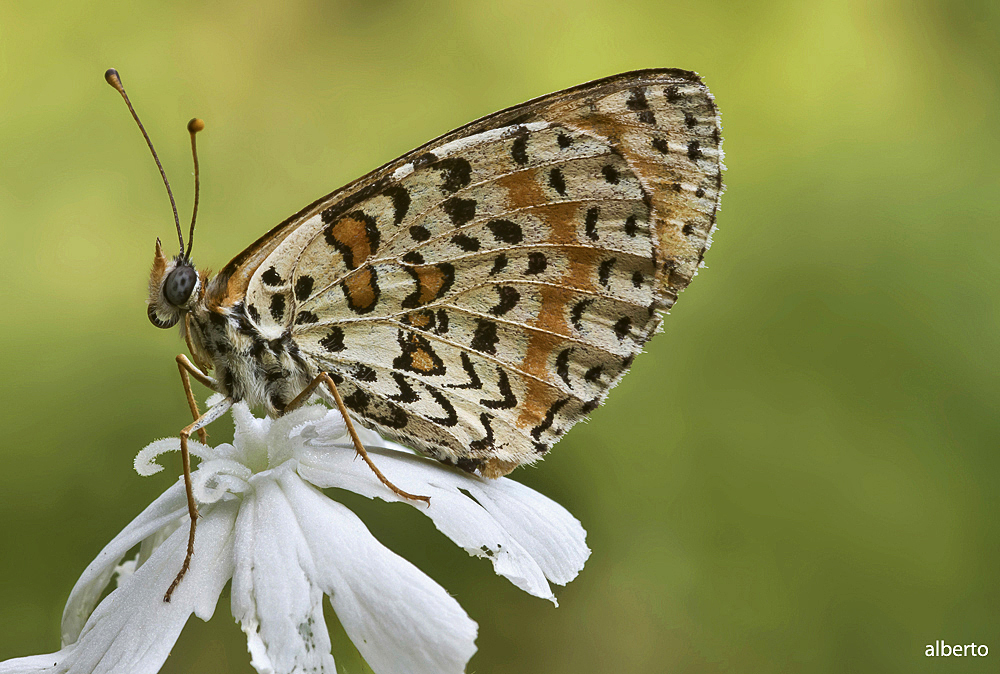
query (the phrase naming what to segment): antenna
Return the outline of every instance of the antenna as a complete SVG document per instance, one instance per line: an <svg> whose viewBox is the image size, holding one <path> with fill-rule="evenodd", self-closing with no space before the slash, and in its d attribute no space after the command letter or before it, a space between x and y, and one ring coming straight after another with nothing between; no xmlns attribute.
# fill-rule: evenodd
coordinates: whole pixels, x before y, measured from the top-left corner
<svg viewBox="0 0 1000 674"><path fill-rule="evenodd" d="M193 242L193 236L199 203L200 185L200 180L199 165L196 144L196 134L205 128L205 124L203 120L196 118L189 120L187 127L190 134L194 168L195 185L194 192L194 202L189 234L188 246L184 257L189 260Z"/></svg>
<svg viewBox="0 0 1000 674"><path fill-rule="evenodd" d="M131 103L125 91L118 72L113 68L107 70L105 74L106 81L122 95L152 154L166 188L172 209L180 245L180 254L184 255L184 242L182 236L176 204L164 170L149 137Z"/></svg>

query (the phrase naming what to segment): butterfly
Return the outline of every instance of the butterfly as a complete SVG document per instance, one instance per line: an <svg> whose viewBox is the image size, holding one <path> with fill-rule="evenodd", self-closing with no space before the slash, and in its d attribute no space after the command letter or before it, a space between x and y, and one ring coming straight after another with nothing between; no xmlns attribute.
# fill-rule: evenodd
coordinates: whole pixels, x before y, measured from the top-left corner
<svg viewBox="0 0 1000 674"><path fill-rule="evenodd" d="M149 285L148 317L160 329L180 324L193 359L177 357L195 421L181 433L185 478L191 484L186 438L223 414L235 401L244 401L276 417L315 394L342 409L360 454L368 458L350 423L351 418L436 460L491 479L538 460L574 425L603 403L696 272L710 243L723 186L720 117L712 95L695 73L674 68L623 73L550 94L487 116L437 138L312 203L259 238L212 277L197 271L190 257L194 218L186 251L178 220L179 254L168 259L158 240ZM204 414L198 413L188 374L225 397ZM197 509L189 485L190 553L166 599L190 563ZM115 72L107 77L134 111ZM369 462L386 486L400 492ZM192 147L199 125L191 121Z"/></svg>

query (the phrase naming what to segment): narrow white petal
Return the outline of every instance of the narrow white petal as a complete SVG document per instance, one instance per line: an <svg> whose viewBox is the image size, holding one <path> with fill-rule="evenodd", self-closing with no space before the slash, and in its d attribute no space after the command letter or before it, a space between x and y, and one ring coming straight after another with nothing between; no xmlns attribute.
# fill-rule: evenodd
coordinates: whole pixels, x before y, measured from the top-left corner
<svg viewBox="0 0 1000 674"><path fill-rule="evenodd" d="M99 604L82 629L77 640L57 653L12 660L0 664L1 674L154 674L159 670L192 612L207 621L211 617L222 589L232 572L232 531L237 508L234 501L212 505L200 520L196 540L196 552L189 570L169 604L163 602L163 594L179 568L185 554L187 539L187 529L178 529L154 552L150 558Z"/></svg>
<svg viewBox="0 0 1000 674"><path fill-rule="evenodd" d="M475 485L468 488L473 497L500 523L513 539L518 541L539 565L548 579L560 585L565 585L576 577L589 557L590 551L585 542L586 533L579 521L561 505L536 491L513 480L501 478L497 480L477 480Z"/></svg>
<svg viewBox="0 0 1000 674"><path fill-rule="evenodd" d="M0 662L0 674L61 674L67 672L68 664L71 659L75 645L71 645L55 653L16 658Z"/></svg>
<svg viewBox="0 0 1000 674"><path fill-rule="evenodd" d="M260 674L302 672L337 674L322 608L323 591L309 579L315 576L311 555L296 516L272 474L253 478L254 492L246 497L237 520L234 552L236 561L232 587L232 611L247 636L252 665Z"/></svg>
<svg viewBox="0 0 1000 674"><path fill-rule="evenodd" d="M427 514L439 530L473 555L490 558L496 572L530 594L556 601L545 578L562 585L576 576L589 555L583 527L565 508L535 491L507 478L488 480L404 452L368 447L369 453L388 479L405 491L431 497L430 505L401 499L379 482L363 462L355 461L353 450L334 448L327 450L304 448L300 453L300 475L317 486L342 488L371 498L376 497L388 501L403 501Z"/></svg>
<svg viewBox="0 0 1000 674"><path fill-rule="evenodd" d="M62 616L62 644L66 645L76 641L83 626L111 578L115 568L126 553L133 547L154 534L160 529L177 520L187 511L183 484L179 482L169 488L132 521L113 539L104 548L83 572L70 594Z"/></svg>
<svg viewBox="0 0 1000 674"><path fill-rule="evenodd" d="M192 476L192 485L195 498L199 503L213 503L221 499L228 493L237 494L244 492L249 488L248 482L253 473L248 468L237 460L218 458L202 462Z"/></svg>
<svg viewBox="0 0 1000 674"><path fill-rule="evenodd" d="M379 674L460 674L475 651L476 625L445 590L407 561L381 545L350 510L326 497L290 471L279 478L281 487L295 514L314 563L314 579L331 598L331 602L345 630L370 666Z"/></svg>
<svg viewBox="0 0 1000 674"><path fill-rule="evenodd" d="M139 475L144 477L153 475L163 470L162 466L155 462L160 455L170 452L180 452L180 438L164 438L151 443L138 452L134 460L134 468ZM213 449L193 439L189 439L189 451L191 455L203 460L213 455Z"/></svg>

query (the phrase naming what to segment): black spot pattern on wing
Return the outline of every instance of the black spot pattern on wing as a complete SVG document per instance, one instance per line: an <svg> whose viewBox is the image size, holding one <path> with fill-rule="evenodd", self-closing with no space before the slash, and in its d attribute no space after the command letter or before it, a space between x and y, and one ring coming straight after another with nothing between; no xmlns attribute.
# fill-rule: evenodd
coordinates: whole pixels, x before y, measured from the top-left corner
<svg viewBox="0 0 1000 674"><path fill-rule="evenodd" d="M484 428L485 435L482 439L471 442L469 446L473 451L480 452L494 448L495 442L494 433L491 426L492 416L483 412L480 416L480 421Z"/></svg>
<svg viewBox="0 0 1000 674"><path fill-rule="evenodd" d="M273 287L283 285L284 282L276 270L274 266L272 266L261 275L262 282L267 285Z"/></svg>
<svg viewBox="0 0 1000 674"><path fill-rule="evenodd" d="M476 200L454 197L447 200L442 203L442 208L449 217L455 227L461 227L473 219L475 215L477 204Z"/></svg>
<svg viewBox="0 0 1000 674"><path fill-rule="evenodd" d="M458 234L451 238L451 242L461 249L466 252L475 252L479 250L481 245L479 239L463 234Z"/></svg>
<svg viewBox="0 0 1000 674"><path fill-rule="evenodd" d="M390 400L403 403L412 403L419 400L419 396L412 387L405 377L400 373L394 371L391 375L399 389L399 393L388 396Z"/></svg>
<svg viewBox="0 0 1000 674"><path fill-rule="evenodd" d="M399 225L407 215L411 200L410 194L405 188L400 185L393 185L385 189L384 193L392 199L394 210L394 220L395 224Z"/></svg>
<svg viewBox="0 0 1000 674"><path fill-rule="evenodd" d="M286 304L284 295L276 292L271 298L269 310L272 317L276 322L282 322L284 318L284 313Z"/></svg>
<svg viewBox="0 0 1000 674"><path fill-rule="evenodd" d="M558 355L556 361L556 370L561 379L565 382L568 387L571 387L571 383L569 377L569 358L572 352L572 348L562 350Z"/></svg>
<svg viewBox="0 0 1000 674"><path fill-rule="evenodd" d="M362 364L360 364L353 367L352 372L352 376L359 381L372 382L377 382L377 374L375 370L369 366Z"/></svg>
<svg viewBox="0 0 1000 674"><path fill-rule="evenodd" d="M605 288L609 288L610 275L613 267L617 260L618 259L612 257L602 261L599 267L599 271L598 275L599 281Z"/></svg>
<svg viewBox="0 0 1000 674"><path fill-rule="evenodd" d="M307 275L302 275L297 280L295 286L295 297L298 302L304 302L311 294L314 283L313 278Z"/></svg>
<svg viewBox="0 0 1000 674"><path fill-rule="evenodd" d="M437 169L443 173L444 179L441 186L441 190L446 193L453 193L469 185L471 178L471 165L468 160L461 157L450 157L439 161L433 168Z"/></svg>
<svg viewBox="0 0 1000 674"><path fill-rule="evenodd" d="M487 226L491 231L495 239L501 242L514 245L521 243L523 240L523 233L520 225L511 221L502 219L498 219L487 222Z"/></svg>
<svg viewBox="0 0 1000 674"><path fill-rule="evenodd" d="M458 417L456 409L448 399L436 389L431 387L426 387L432 397L445 412L446 416L429 418L429 421L447 427L454 427L458 422Z"/></svg>
<svg viewBox="0 0 1000 674"><path fill-rule="evenodd" d="M508 263L508 259L506 255L502 253L495 258L493 267L489 273L490 276L494 276L502 271L506 267Z"/></svg>
<svg viewBox="0 0 1000 674"><path fill-rule="evenodd" d="M536 275L544 272L548 265L547 259L544 253L537 251L535 251L528 254L528 265L525 271L525 275Z"/></svg>
<svg viewBox="0 0 1000 674"><path fill-rule="evenodd" d="M615 323L614 330L616 335L619 340L623 340L629 333L632 323L631 319L627 317L622 317Z"/></svg>
<svg viewBox="0 0 1000 674"><path fill-rule="evenodd" d="M492 355L496 355L496 346L498 341L497 326L494 322L483 319L477 319L477 327L475 331L471 345L473 350Z"/></svg>
<svg viewBox="0 0 1000 674"><path fill-rule="evenodd" d="M517 400L513 393L506 371L498 366L497 370L498 376L498 389L502 397L500 400L486 399L481 399L479 404L492 409L510 409L516 406Z"/></svg>
<svg viewBox="0 0 1000 674"><path fill-rule="evenodd" d="M627 109L634 111L649 110L649 105L644 92L641 87L633 89L629 98L626 102Z"/></svg>
<svg viewBox="0 0 1000 674"><path fill-rule="evenodd" d="M587 210L585 222L585 233L592 241L597 241L599 237L597 230L597 226L599 218L599 208L595 206Z"/></svg>
<svg viewBox="0 0 1000 674"><path fill-rule="evenodd" d="M351 394L343 397L343 402L347 408L381 425L391 429L401 429L406 427L409 421L409 416L402 408L390 401L381 406L388 408L388 416L379 412L376 408L378 404L373 404L371 396L360 388L356 388Z"/></svg>
<svg viewBox="0 0 1000 674"><path fill-rule="evenodd" d="M469 378L469 382L462 384L451 384L445 385L449 388L462 389L471 389L478 390L482 389L483 384L475 369L470 357L467 353L463 351L461 357L463 368Z"/></svg>
<svg viewBox="0 0 1000 674"><path fill-rule="evenodd" d="M501 316L515 307L521 298L520 294L514 286L496 286L494 287L499 297L499 303L490 309L489 313L495 316Z"/></svg>
<svg viewBox="0 0 1000 674"><path fill-rule="evenodd" d="M549 185L560 195L565 197L567 188L564 176L560 168L557 167L552 169L549 174Z"/></svg>
<svg viewBox="0 0 1000 674"><path fill-rule="evenodd" d="M325 337L320 340L320 345L329 352L341 352L345 347L343 330L339 327L333 326Z"/></svg>
<svg viewBox="0 0 1000 674"><path fill-rule="evenodd" d="M524 165L528 164L527 147L528 130L521 126L514 138L511 149L511 155L514 162L520 165Z"/></svg>
<svg viewBox="0 0 1000 674"><path fill-rule="evenodd" d="M540 440L541 434L551 428L554 422L555 416L571 398L561 398L552 404L546 413L545 417L541 423L533 428L530 434L536 440Z"/></svg>
<svg viewBox="0 0 1000 674"><path fill-rule="evenodd" d="M584 311L593 303L593 299L585 299L576 303L571 310L571 322L578 333L583 331L582 319Z"/></svg>

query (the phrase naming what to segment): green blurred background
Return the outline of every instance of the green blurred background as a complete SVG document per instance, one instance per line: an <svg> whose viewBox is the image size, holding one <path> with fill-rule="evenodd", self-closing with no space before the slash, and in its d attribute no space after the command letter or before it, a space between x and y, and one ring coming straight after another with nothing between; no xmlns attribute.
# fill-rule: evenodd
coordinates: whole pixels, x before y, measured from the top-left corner
<svg viewBox="0 0 1000 674"><path fill-rule="evenodd" d="M835 672L996 671L1000 650L998 516L997 309L1000 4L896 0L724 2L715 1L411 2L12 2L0 1L0 340L4 380L0 485L0 659L57 650L61 608L77 576L102 546L176 477L176 457L162 475L141 480L132 470L133 455L152 439L175 434L188 417L172 357L184 349L175 332L152 329L142 306L155 236L172 241L171 217L156 170L119 97L101 79L106 67L118 68L160 151L184 215L192 201L186 121L197 114L208 121L201 142L204 188L195 260L215 269L280 220L317 197L443 132L490 112L548 92L625 70L669 66L697 70L712 88L723 113L728 186L709 263L605 407L567 437L544 463L514 476L565 504L586 526L593 555L579 578L559 592L561 608L524 595L447 541L413 509L347 498L379 538L442 583L481 626L471 672ZM230 616L227 592L210 624L192 619L164 669L169 672L251 672L244 639ZM936 639L988 644L989 657L941 663L923 653ZM342 672L369 671L340 634L334 650ZM231 421L222 421L212 437L225 440Z"/></svg>

